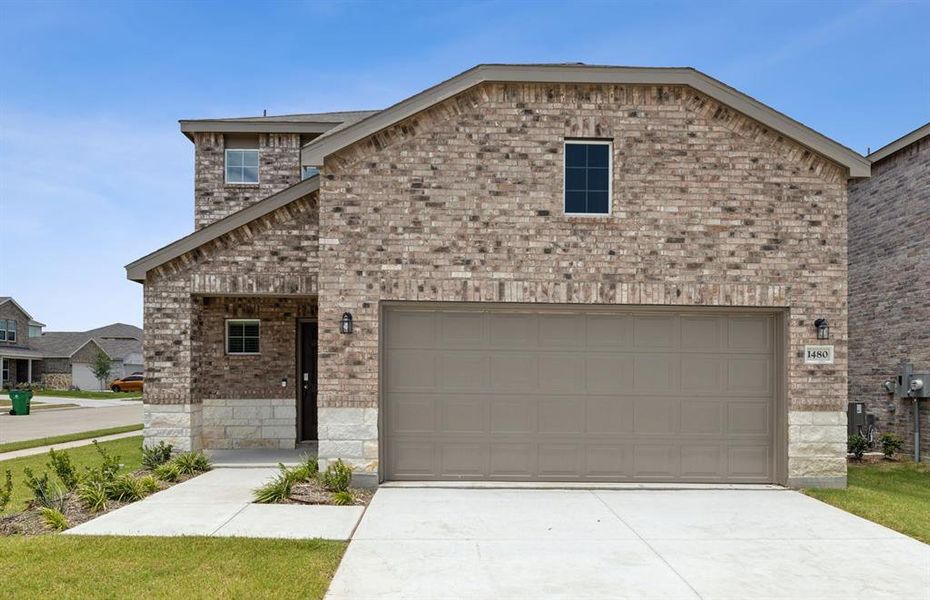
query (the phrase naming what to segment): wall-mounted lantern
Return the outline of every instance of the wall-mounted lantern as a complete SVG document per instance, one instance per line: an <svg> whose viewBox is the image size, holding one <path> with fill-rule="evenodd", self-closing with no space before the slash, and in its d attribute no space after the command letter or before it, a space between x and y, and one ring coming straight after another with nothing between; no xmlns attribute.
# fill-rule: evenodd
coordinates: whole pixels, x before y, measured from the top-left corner
<svg viewBox="0 0 930 600"><path fill-rule="evenodd" d="M829 326L827 320L824 318L820 318L814 321L817 332L817 339L822 340L829 339Z"/></svg>
<svg viewBox="0 0 930 600"><path fill-rule="evenodd" d="M353 333L353 318L350 312L345 312L342 316L340 323L340 333L345 334L349 334Z"/></svg>
<svg viewBox="0 0 930 600"><path fill-rule="evenodd" d="M282 388L287 387L288 381L286 376L284 377L282 377L280 384Z"/></svg>

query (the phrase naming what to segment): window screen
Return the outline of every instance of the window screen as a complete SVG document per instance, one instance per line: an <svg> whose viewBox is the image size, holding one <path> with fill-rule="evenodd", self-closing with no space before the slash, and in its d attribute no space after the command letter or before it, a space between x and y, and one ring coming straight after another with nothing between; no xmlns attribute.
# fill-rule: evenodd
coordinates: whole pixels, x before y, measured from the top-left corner
<svg viewBox="0 0 930 600"><path fill-rule="evenodd" d="M256 149L252 150L244 149L230 149L226 151L226 183L248 183L255 184L259 183L259 151Z"/></svg>
<svg viewBox="0 0 930 600"><path fill-rule="evenodd" d="M610 214L611 143L598 141L567 141L565 147L565 214Z"/></svg>

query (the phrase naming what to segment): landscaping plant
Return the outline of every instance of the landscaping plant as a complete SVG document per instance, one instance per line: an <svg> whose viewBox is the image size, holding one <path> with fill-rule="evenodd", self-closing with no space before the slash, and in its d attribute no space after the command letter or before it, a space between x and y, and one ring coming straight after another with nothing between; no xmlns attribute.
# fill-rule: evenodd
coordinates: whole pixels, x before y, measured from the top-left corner
<svg viewBox="0 0 930 600"><path fill-rule="evenodd" d="M171 462L157 466L153 470L153 475L161 481L172 482L176 481L180 476L180 472L177 466Z"/></svg>
<svg viewBox="0 0 930 600"><path fill-rule="evenodd" d="M868 442L861 434L857 433L848 437L848 452L854 455L855 460L861 460L868 447Z"/></svg>
<svg viewBox="0 0 930 600"><path fill-rule="evenodd" d="M57 451L53 448L48 451L50 462L46 465L55 472L64 487L69 491L74 491L78 484L78 475L69 455L63 451Z"/></svg>
<svg viewBox="0 0 930 600"><path fill-rule="evenodd" d="M179 454L172 459L171 463L177 467L180 474L187 474L191 475L210 470L211 466L209 459L203 452L197 451L195 452L187 452Z"/></svg>
<svg viewBox="0 0 930 600"><path fill-rule="evenodd" d="M260 503L267 504L281 502L289 498L291 493L293 482L286 476L280 473L274 479L254 490L253 495L256 503Z"/></svg>
<svg viewBox="0 0 930 600"><path fill-rule="evenodd" d="M32 492L35 502L42 507L63 510L67 498L65 493L49 481L49 476L47 472L43 472L40 476L36 476L30 467L23 470L27 488Z"/></svg>
<svg viewBox="0 0 930 600"><path fill-rule="evenodd" d="M331 500L334 505L352 505L355 501L355 497L350 490L335 492L331 494Z"/></svg>
<svg viewBox="0 0 930 600"><path fill-rule="evenodd" d="M12 471L8 468L5 473L5 480L3 485L0 489L0 512L3 512L8 504L12 495L12 490L13 486L12 479Z"/></svg>
<svg viewBox="0 0 930 600"><path fill-rule="evenodd" d="M893 433L887 432L881 434L880 439L884 456L887 459L893 459L895 454L903 448L904 441L901 437Z"/></svg>
<svg viewBox="0 0 930 600"><path fill-rule="evenodd" d="M351 482L352 473L351 468L344 464L340 459L338 459L329 465L321 477L321 481L327 491L334 492L343 492L347 491Z"/></svg>
<svg viewBox="0 0 930 600"><path fill-rule="evenodd" d="M47 507L42 507L41 512L42 518L46 525L53 530L62 531L69 527L69 522L63 513L58 509Z"/></svg>
<svg viewBox="0 0 930 600"><path fill-rule="evenodd" d="M99 512L107 509L107 490L103 482L83 482L78 488L76 492L78 497L87 509L95 512Z"/></svg>
<svg viewBox="0 0 930 600"><path fill-rule="evenodd" d="M168 462L171 458L173 446L162 441L157 444L149 446L143 446L142 451L142 464L150 470L154 470L158 466Z"/></svg>

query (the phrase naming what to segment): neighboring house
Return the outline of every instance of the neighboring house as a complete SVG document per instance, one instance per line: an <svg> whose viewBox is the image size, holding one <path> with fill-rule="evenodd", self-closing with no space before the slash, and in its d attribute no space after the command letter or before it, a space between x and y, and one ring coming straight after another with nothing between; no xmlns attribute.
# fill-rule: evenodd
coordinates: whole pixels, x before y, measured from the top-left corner
<svg viewBox="0 0 930 600"><path fill-rule="evenodd" d="M77 388L87 390L100 390L101 384L92 373L92 364L98 352L104 352L112 361L111 379L143 370L142 345L142 330L135 326L117 323L83 332L42 332L43 324L35 320L11 297L0 297L0 363L3 387L29 382L55 389ZM20 332L28 332L24 338Z"/></svg>
<svg viewBox="0 0 930 600"><path fill-rule="evenodd" d="M380 112L180 122L195 146L195 232L127 266L128 278L144 283L146 441L167 440L180 448L288 447L315 440L322 463L341 458L369 480L508 480L786 483L792 485L845 486L846 473L847 336L846 181L870 175L867 159L693 68L594 67L582 65L480 65ZM833 364L806 364L804 346L819 343L835 347ZM814 321L828 320L830 340L817 340Z"/></svg>
<svg viewBox="0 0 930 600"><path fill-rule="evenodd" d="M930 127L929 123L867 156L872 163L872 179L851 181L849 188L849 325L850 332L849 400L865 402L869 411L877 417L876 430L897 433L905 440L908 454L914 451L914 422L913 401L894 396L883 389L883 382L897 377L901 362L913 362L915 372L930 372ZM921 460L930 460L930 401L920 400L921 448Z"/></svg>

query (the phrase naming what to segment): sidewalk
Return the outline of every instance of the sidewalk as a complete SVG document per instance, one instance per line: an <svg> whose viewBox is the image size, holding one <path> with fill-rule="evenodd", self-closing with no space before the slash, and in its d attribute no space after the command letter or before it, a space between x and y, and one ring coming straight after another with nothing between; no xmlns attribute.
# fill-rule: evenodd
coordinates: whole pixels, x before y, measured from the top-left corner
<svg viewBox="0 0 930 600"><path fill-rule="evenodd" d="M234 537L348 540L365 510L364 506L331 506L291 504L252 504L252 490L273 477L279 471L274 468L219 468L204 474L67 530L65 535L193 536Z"/></svg>
<svg viewBox="0 0 930 600"><path fill-rule="evenodd" d="M62 450L91 444L93 440L104 442L130 437L142 435L142 430L134 431L95 437L56 444L0 453L0 461L46 453L51 449Z"/></svg>

